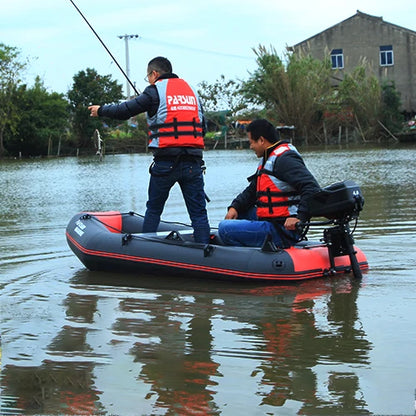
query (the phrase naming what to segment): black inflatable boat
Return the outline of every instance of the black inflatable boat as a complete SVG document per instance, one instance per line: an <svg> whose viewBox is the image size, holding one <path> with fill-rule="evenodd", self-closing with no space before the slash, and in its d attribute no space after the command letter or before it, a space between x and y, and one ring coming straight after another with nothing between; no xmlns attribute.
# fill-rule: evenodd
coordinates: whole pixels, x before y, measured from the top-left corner
<svg viewBox="0 0 416 416"><path fill-rule="evenodd" d="M107 270L123 272L176 274L203 277L229 279L245 279L259 281L296 281L351 272L357 277L361 277L361 271L368 268L367 260L363 252L355 246L349 222L357 219L363 205L363 198L359 188L353 181L344 181L325 188L311 199L310 208L312 217L324 217L323 221L303 225L306 229L311 225L324 226L322 241L315 242L304 240L292 247L283 249L275 247L267 238L262 247L236 247L223 245L216 232L212 232L210 244L201 244L193 242L193 229L187 225L162 221L156 233L142 233L143 216L133 212L121 213L117 211L101 212L83 212L75 215L70 221L66 230L66 235L69 246L84 265L91 270Z"/></svg>

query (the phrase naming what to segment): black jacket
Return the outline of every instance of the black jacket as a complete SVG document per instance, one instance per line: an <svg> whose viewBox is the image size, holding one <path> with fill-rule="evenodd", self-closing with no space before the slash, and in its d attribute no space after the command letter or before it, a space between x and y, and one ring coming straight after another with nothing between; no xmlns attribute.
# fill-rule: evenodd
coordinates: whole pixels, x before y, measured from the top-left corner
<svg viewBox="0 0 416 416"><path fill-rule="evenodd" d="M307 201L308 197L321 189L314 177L305 165L303 159L297 152L291 150L284 153L278 158L278 162L274 166L274 176L283 181L291 185L300 195L300 199L297 217L303 221L307 221L310 217L308 210ZM240 216L244 213L248 211L256 205L257 195L257 175L255 174L248 178L250 182L246 189L237 196L232 202L230 206L236 209ZM268 149L265 159L272 151L280 142Z"/></svg>
<svg viewBox="0 0 416 416"><path fill-rule="evenodd" d="M119 104L103 105L98 109L98 115L102 117L107 117L120 120L126 120L138 114L146 112L151 117L156 114L160 103L159 95L155 85L148 85L140 95L128 101L123 102ZM202 149L190 148L163 148L159 149L152 149L155 157L175 157L181 154L202 158ZM171 73L162 75L157 79L179 78L176 74ZM205 119L202 120L203 128L203 133L205 136L206 129L205 127L206 123Z"/></svg>

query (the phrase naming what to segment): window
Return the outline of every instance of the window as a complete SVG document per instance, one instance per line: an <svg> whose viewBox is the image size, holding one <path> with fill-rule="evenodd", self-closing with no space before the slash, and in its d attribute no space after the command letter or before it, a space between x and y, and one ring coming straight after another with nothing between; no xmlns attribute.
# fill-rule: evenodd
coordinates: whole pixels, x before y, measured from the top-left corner
<svg viewBox="0 0 416 416"><path fill-rule="evenodd" d="M331 56L332 68L335 69L339 69L344 67L343 58L343 50L341 49L333 49L331 52Z"/></svg>
<svg viewBox="0 0 416 416"><path fill-rule="evenodd" d="M380 65L383 66L390 66L394 64L393 53L393 49L392 45L387 45L385 46L380 46Z"/></svg>

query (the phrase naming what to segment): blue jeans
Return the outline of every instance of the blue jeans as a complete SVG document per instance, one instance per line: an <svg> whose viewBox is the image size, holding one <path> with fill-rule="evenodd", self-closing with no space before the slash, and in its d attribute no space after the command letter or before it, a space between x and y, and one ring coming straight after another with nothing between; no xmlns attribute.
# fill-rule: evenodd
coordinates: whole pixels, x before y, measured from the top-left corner
<svg viewBox="0 0 416 416"><path fill-rule="evenodd" d="M170 191L177 181L181 189L194 232L194 238L196 242L205 243L209 243L210 235L210 228L206 208L206 202L204 188L203 173L200 159L194 159L192 160L155 160L150 170L151 176L148 191L148 200L146 204L146 211L143 226L143 232L155 232L160 222L160 218Z"/></svg>
<svg viewBox="0 0 416 416"><path fill-rule="evenodd" d="M240 246L261 247L269 234L277 247L288 247L292 245L297 241L299 236L296 232L286 230L283 226L279 224L275 227L270 221L261 221L254 219L234 219L230 220L224 220L219 223L218 233L224 244L229 245ZM251 212L246 216L249 218L253 218L253 212Z"/></svg>

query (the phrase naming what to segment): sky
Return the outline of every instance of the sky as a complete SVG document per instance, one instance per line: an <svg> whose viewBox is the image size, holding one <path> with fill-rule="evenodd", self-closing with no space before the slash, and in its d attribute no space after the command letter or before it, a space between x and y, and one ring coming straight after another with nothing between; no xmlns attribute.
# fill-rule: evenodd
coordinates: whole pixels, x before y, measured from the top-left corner
<svg viewBox="0 0 416 416"><path fill-rule="evenodd" d="M72 0L76 5L111 53L114 59L109 54L77 10L69 0L0 0L0 43L18 48L21 58L29 60L24 80L28 85L32 85L36 76L40 76L46 88L51 92L65 93L72 87L73 77L80 71L93 67L100 75L110 75L121 84L126 93L126 80L117 63L129 77L140 93L147 85L145 81L147 63L155 56L166 56L172 63L174 72L196 87L202 82L215 83L223 74L226 79L244 80L257 69L255 50L260 45L274 49L283 58L287 46L292 46L354 15L357 10L375 16L383 17L385 21L416 31L416 25L414 0L381 1L377 0L321 0L313 1L299 0L295 2L276 0L160 0L156 2L137 0ZM138 35L128 40L129 68L126 67L126 41L119 36Z"/></svg>

